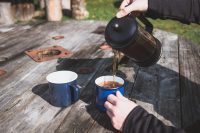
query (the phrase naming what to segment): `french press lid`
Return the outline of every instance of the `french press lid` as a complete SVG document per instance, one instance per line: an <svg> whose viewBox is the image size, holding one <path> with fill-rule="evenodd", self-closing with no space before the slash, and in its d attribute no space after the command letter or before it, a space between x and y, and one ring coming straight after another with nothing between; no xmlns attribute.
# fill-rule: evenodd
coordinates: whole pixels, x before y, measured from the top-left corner
<svg viewBox="0 0 200 133"><path fill-rule="evenodd" d="M135 37L137 34L137 29L138 25L134 17L126 16L122 18L118 18L114 17L108 24L105 31L105 36L106 42L114 48L120 48L124 47L128 45L132 42L134 41Z"/></svg>

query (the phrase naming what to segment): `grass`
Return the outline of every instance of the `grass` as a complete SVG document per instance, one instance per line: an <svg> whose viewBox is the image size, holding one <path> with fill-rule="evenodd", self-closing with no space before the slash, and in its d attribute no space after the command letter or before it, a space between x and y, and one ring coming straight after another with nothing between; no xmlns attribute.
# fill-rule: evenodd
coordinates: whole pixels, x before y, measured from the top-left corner
<svg viewBox="0 0 200 133"><path fill-rule="evenodd" d="M177 21L169 20L161 20L157 19L157 20L150 19L150 20L153 24L155 28L159 28L160 29L178 34L192 41L192 42L200 44L200 25L195 24L191 24L189 25L183 24ZM115 0L86 0L87 2L87 10L89 11L90 15L88 19L99 20L104 20L109 21L116 13L118 9L113 5L115 4L119 4L119 1Z"/></svg>
<svg viewBox="0 0 200 133"><path fill-rule="evenodd" d="M117 8L115 8L113 4L114 0L86 0L87 2L87 10L89 11L90 15L89 14L89 19L100 20L110 20L115 14L117 10Z"/></svg>

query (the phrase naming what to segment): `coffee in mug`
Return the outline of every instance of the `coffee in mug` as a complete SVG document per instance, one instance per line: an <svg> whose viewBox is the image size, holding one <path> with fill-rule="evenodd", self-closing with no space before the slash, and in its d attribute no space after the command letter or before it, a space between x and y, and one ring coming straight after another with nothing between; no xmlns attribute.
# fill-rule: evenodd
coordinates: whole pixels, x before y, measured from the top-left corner
<svg viewBox="0 0 200 133"><path fill-rule="evenodd" d="M106 102L108 95L112 94L116 95L116 91L122 92L121 93L123 96L124 94L124 80L122 78L115 76L115 78L112 77L114 76L102 76L100 77L95 80L96 88L96 107L101 111L105 112L106 110L105 106L104 108L104 103Z"/></svg>
<svg viewBox="0 0 200 133"><path fill-rule="evenodd" d="M110 89L117 88L123 85L115 81L105 81L103 82L98 85L104 88Z"/></svg>

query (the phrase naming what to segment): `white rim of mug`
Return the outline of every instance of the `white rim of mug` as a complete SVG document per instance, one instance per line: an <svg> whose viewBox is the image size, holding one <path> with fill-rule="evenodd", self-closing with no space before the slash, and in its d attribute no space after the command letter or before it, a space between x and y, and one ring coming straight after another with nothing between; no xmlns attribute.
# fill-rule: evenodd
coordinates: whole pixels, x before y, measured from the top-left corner
<svg viewBox="0 0 200 133"><path fill-rule="evenodd" d="M47 75L46 80L51 83L58 84L70 83L71 82L77 79L78 76L77 73L76 73L72 71L55 71L57 72L53 72Z"/></svg>
<svg viewBox="0 0 200 133"><path fill-rule="evenodd" d="M97 79L95 80L95 83L97 86L99 86L99 87L103 87L99 85L101 83L105 81L113 81L113 76L107 75L106 76L101 76L97 78ZM121 77L115 76L115 80L114 81L118 82L118 83L122 84L122 87L124 85L124 80ZM117 88L112 88L112 89L116 89L119 88L118 86ZM121 86L120 87L121 87Z"/></svg>

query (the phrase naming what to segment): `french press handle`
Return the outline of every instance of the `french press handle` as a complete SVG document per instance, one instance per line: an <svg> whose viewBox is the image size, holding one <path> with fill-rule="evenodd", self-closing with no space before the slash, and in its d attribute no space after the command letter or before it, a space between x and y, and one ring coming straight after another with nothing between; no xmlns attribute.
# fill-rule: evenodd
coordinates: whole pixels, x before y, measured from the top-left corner
<svg viewBox="0 0 200 133"><path fill-rule="evenodd" d="M151 34L152 34L153 30L153 26L151 22L147 19L144 17L146 16L140 15L136 17L145 25L145 30Z"/></svg>
<svg viewBox="0 0 200 133"><path fill-rule="evenodd" d="M132 15L131 14L134 16L138 16L137 17L145 26L145 30L151 34L152 34L153 30L153 26L149 20L145 18L145 16L144 15L139 13L139 12L133 12L128 15ZM127 5L125 6L127 7L129 5L131 5L129 4ZM139 17L138 15L139 14Z"/></svg>

